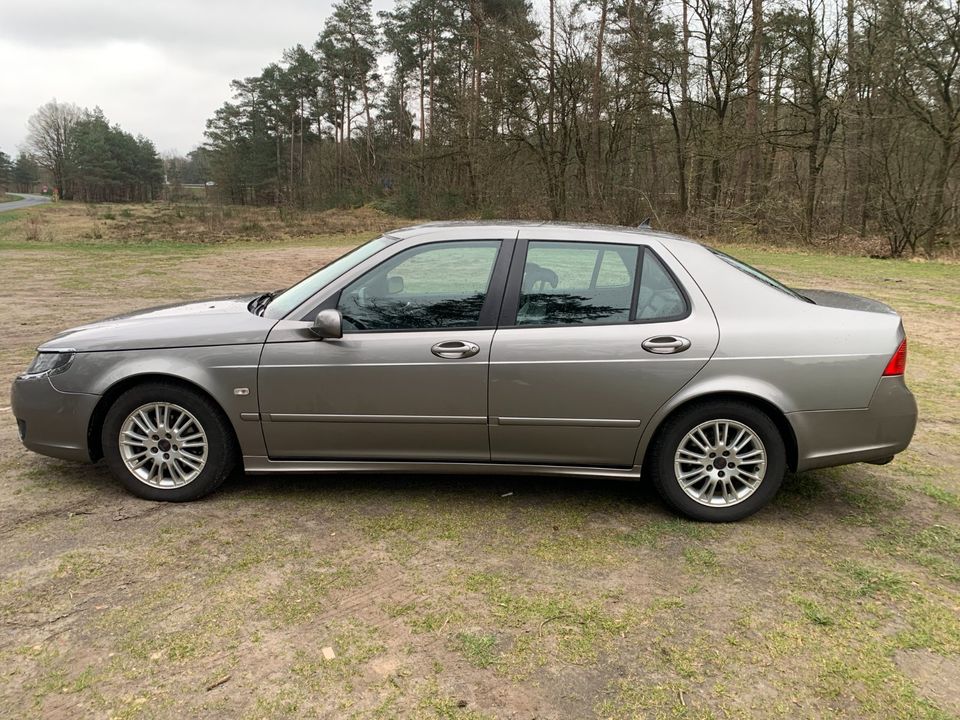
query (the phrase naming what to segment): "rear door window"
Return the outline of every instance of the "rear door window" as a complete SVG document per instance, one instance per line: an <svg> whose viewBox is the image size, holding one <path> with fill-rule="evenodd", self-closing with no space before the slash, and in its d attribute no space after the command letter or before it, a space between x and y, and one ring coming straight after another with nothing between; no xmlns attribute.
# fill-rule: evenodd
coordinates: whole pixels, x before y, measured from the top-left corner
<svg viewBox="0 0 960 720"><path fill-rule="evenodd" d="M575 325L621 323L629 320L639 248L635 246L592 243L530 241L523 272L517 317L517 325Z"/></svg>
<svg viewBox="0 0 960 720"><path fill-rule="evenodd" d="M637 294L636 311L636 319L644 321L665 321L682 318L687 312L686 300L676 282L655 254L648 249L644 253L640 281Z"/></svg>
<svg viewBox="0 0 960 720"><path fill-rule="evenodd" d="M549 326L614 324L635 321L651 322L678 319L687 313L685 297L673 277L652 251L642 246L610 243L551 241L529 241L521 282L516 321L517 325Z"/></svg>

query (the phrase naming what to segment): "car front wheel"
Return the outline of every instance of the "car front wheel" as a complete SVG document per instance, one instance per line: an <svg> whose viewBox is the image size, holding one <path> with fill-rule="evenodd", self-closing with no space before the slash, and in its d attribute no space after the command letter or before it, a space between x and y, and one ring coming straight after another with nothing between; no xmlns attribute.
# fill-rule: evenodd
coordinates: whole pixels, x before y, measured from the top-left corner
<svg viewBox="0 0 960 720"><path fill-rule="evenodd" d="M145 499L180 502L197 499L216 489L231 473L237 461L232 432L218 408L206 397L178 385L163 383L151 383L134 387L120 395L106 415L101 439L105 458L111 471L131 493Z"/></svg>
<svg viewBox="0 0 960 720"><path fill-rule="evenodd" d="M749 404L730 401L701 403L686 409L669 419L658 434L653 446L648 468L659 493L668 504L681 513L693 519L715 522L735 521L753 514L772 499L781 485L786 467L786 454L783 440L777 427L767 414Z"/></svg>

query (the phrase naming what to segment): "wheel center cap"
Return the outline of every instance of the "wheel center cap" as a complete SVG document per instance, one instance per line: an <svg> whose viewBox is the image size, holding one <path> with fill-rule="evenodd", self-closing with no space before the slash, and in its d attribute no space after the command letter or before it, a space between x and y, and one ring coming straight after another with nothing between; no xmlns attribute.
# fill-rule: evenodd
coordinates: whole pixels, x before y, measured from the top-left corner
<svg viewBox="0 0 960 720"><path fill-rule="evenodd" d="M164 452L168 452L171 448L171 444L169 440L165 439L161 439L158 443L160 450Z"/></svg>
<svg viewBox="0 0 960 720"><path fill-rule="evenodd" d="M714 465L716 468L721 470L725 468L727 464L727 460L723 457L715 458Z"/></svg>

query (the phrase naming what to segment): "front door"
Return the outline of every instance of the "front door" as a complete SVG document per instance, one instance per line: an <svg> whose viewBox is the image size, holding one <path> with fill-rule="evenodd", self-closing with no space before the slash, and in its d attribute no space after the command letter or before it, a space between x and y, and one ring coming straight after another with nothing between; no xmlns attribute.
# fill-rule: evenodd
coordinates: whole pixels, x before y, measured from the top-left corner
<svg viewBox="0 0 960 720"><path fill-rule="evenodd" d="M487 426L488 359L510 252L502 240L460 240L416 245L404 248L348 284L333 298L345 321L343 338L318 341L304 328L297 342L286 330L264 346L259 375L259 389L262 425L269 455L274 459L424 460L490 460Z"/></svg>
<svg viewBox="0 0 960 720"><path fill-rule="evenodd" d="M515 265L504 300L500 326L492 344L490 373L490 436L492 461L498 462L620 467L632 467L643 427L658 408L694 376L710 358L719 340L714 313L691 281L687 293L676 277L684 272L677 264L673 269L649 246L618 242L615 233L606 241L544 240L523 230L517 245Z"/></svg>

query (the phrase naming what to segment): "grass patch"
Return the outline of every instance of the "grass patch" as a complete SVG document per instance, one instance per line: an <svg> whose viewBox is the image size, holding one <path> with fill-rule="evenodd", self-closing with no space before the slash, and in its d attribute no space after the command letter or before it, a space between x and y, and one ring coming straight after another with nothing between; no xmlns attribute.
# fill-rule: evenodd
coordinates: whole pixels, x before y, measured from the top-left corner
<svg viewBox="0 0 960 720"><path fill-rule="evenodd" d="M658 548L669 541L678 539L697 540L704 540L717 536L717 527L680 518L649 520L630 532L621 535L621 540L630 545L653 548Z"/></svg>
<svg viewBox="0 0 960 720"><path fill-rule="evenodd" d="M710 571L717 571L720 567L720 562L715 552L708 548L693 546L684 548L683 553L684 560L689 568L693 570Z"/></svg>
<svg viewBox="0 0 960 720"><path fill-rule="evenodd" d="M327 597L332 591L349 587L359 582L359 570L351 567L339 567L320 572L316 571L305 571L299 568L289 573L281 587L272 592L260 609L262 616L284 626L305 622L320 613L328 607Z"/></svg>
<svg viewBox="0 0 960 720"><path fill-rule="evenodd" d="M836 622L834 618L817 602L811 599L805 598L797 598L795 601L800 608L804 617L813 624L823 627L833 626Z"/></svg>
<svg viewBox="0 0 960 720"><path fill-rule="evenodd" d="M458 633L455 639L457 649L472 665L482 668L487 668L494 664L497 658L496 647L496 636L489 634L464 633Z"/></svg>
<svg viewBox="0 0 960 720"><path fill-rule="evenodd" d="M872 597L878 595L897 597L903 595L907 582L903 577L897 574L868 566L854 561L842 561L837 567L855 583L851 593L855 597Z"/></svg>
<svg viewBox="0 0 960 720"><path fill-rule="evenodd" d="M924 483L917 486L917 490L941 504L952 509L960 510L960 495L949 491L929 483Z"/></svg>

